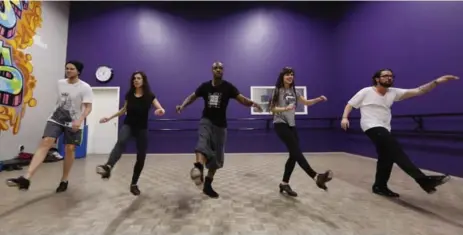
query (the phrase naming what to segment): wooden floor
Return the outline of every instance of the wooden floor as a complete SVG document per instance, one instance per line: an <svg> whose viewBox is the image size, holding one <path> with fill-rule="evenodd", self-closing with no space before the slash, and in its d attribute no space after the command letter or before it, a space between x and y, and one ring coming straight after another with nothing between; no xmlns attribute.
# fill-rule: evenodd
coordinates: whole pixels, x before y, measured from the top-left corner
<svg viewBox="0 0 463 235"><path fill-rule="evenodd" d="M291 186L300 196L296 198L290 198L279 194L278 189L286 157L281 154L227 154L225 168L218 172L214 184L215 188L222 196L218 199L209 199L200 193L189 179L189 172L194 157L190 155L149 155L139 184L143 195L136 197L130 194L129 187L135 156L124 156L113 171L113 177L108 181L104 181L95 174L95 166L105 161L105 156L90 156L84 160L77 160L72 173L69 190L61 194L54 193L61 175L61 162L44 164L33 180L30 190L25 192L0 184L0 234L11 235L29 234L58 235L103 235L183 234L187 235L206 234L266 234L341 235L463 235L463 179L456 178L439 188L438 192L432 195L426 194L403 172L395 167L389 187L402 195L401 200L390 200L372 194L370 190L375 168L375 161L343 153L326 154L306 154L307 158L316 170L321 171L329 168L333 170L335 178L329 185L329 193L319 190L297 165L291 181ZM21 171L0 173L0 180L19 175Z"/></svg>

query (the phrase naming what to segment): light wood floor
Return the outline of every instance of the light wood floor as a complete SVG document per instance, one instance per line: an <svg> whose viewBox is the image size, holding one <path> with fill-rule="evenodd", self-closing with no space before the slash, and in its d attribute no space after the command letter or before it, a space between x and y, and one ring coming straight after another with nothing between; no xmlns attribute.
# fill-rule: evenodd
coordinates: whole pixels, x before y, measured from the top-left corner
<svg viewBox="0 0 463 235"><path fill-rule="evenodd" d="M61 162L43 164L33 180L29 191L23 192L13 188L8 188L3 182L0 186L0 234L11 235L29 234L58 235L95 235L184 234L188 235L205 234L252 234L355 235L463 235L463 179L455 178L439 188L438 192L432 195L426 194L403 172L395 167L389 187L402 195L401 200L391 200L372 194L370 190L375 168L374 160L343 153L321 154L314 153L305 155L316 170L333 169L335 178L329 185L329 192L320 191L297 165L290 184L300 196L296 198L290 198L279 194L278 189L286 159L284 154L227 154L225 168L217 173L214 185L217 192L221 194L220 199L210 199L201 194L189 179L189 171L192 166L193 155L149 155L139 183L143 195L136 197L130 194L129 187L135 157L130 155L122 157L109 181L103 181L95 174L95 166L105 161L106 156L90 156L84 160L76 160L67 192L60 194L54 193L61 175ZM19 175L22 171L0 172L0 180Z"/></svg>

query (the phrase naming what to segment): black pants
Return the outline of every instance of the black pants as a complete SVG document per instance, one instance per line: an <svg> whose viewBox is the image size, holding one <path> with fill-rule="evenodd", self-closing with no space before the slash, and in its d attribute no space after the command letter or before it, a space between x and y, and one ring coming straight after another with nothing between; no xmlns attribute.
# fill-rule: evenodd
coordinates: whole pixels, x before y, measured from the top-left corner
<svg viewBox="0 0 463 235"><path fill-rule="evenodd" d="M283 182L288 183L291 175L295 167L296 161L302 169L313 179L317 174L311 167L304 156L301 149L300 149L298 133L295 127L291 127L287 124L283 123L275 123L274 126L276 132L278 136L283 142L286 146L289 152L289 157L285 165L285 169L283 177Z"/></svg>
<svg viewBox="0 0 463 235"><path fill-rule="evenodd" d="M377 164L376 177L374 185L382 187L387 185L388 179L389 181L394 162L405 172L415 180L426 175L417 167L413 164L407 155L403 150L400 144L395 138L386 128L382 127L375 127L370 129L365 132L375 145L378 156Z"/></svg>
<svg viewBox="0 0 463 235"><path fill-rule="evenodd" d="M107 165L114 167L114 166L120 158L123 152L130 137L134 137L136 142L137 154L136 164L135 162L134 169L132 179L132 185L136 185L143 169L146 157L147 145L147 129L140 130L138 129L134 129L127 125L123 125L119 133L117 142L112 151L108 160Z"/></svg>

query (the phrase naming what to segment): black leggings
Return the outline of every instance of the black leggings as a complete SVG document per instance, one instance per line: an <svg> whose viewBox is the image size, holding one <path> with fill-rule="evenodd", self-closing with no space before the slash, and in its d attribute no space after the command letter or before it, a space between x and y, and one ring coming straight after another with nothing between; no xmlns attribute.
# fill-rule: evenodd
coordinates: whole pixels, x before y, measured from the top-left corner
<svg viewBox="0 0 463 235"><path fill-rule="evenodd" d="M299 143L299 139L296 128L292 127L285 123L275 123L274 126L276 132L278 136L283 142L286 146L289 152L289 157L285 165L285 169L283 177L283 182L288 183L291 175L294 169L296 161L302 169L313 179L317 174L312 168L304 156L300 147Z"/></svg>
<svg viewBox="0 0 463 235"><path fill-rule="evenodd" d="M114 167L114 166L120 158L130 137L134 137L136 142L137 153L137 157L133 172L132 180L131 184L136 185L143 169L146 157L147 145L147 130L145 129L142 130L134 129L127 125L123 125L119 133L118 140L112 151L108 160L107 165Z"/></svg>
<svg viewBox="0 0 463 235"><path fill-rule="evenodd" d="M376 177L374 185L382 187L387 186L387 183L390 177L394 162L395 163L410 176L415 179L425 176L423 172L417 167L413 164L407 155L403 150L401 146L397 140L391 134L386 128L380 127L373 127L375 128L368 129L365 133L372 141L375 145L378 156L376 173Z"/></svg>

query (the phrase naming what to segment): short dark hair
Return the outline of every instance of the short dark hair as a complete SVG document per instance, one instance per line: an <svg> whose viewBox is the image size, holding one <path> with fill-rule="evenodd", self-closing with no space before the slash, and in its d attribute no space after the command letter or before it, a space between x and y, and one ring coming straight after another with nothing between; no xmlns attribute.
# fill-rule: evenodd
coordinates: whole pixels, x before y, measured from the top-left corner
<svg viewBox="0 0 463 235"><path fill-rule="evenodd" d="M82 62L75 60L70 60L72 61L68 61L66 64L66 65L71 64L75 66L77 71L80 73L78 74L81 74L84 68L84 64Z"/></svg>
<svg viewBox="0 0 463 235"><path fill-rule="evenodd" d="M376 78L379 78L381 76L382 72L387 71L391 72L392 73L394 72L390 69L381 69L377 71L376 71L372 77L373 86L374 85L376 86L377 85Z"/></svg>

